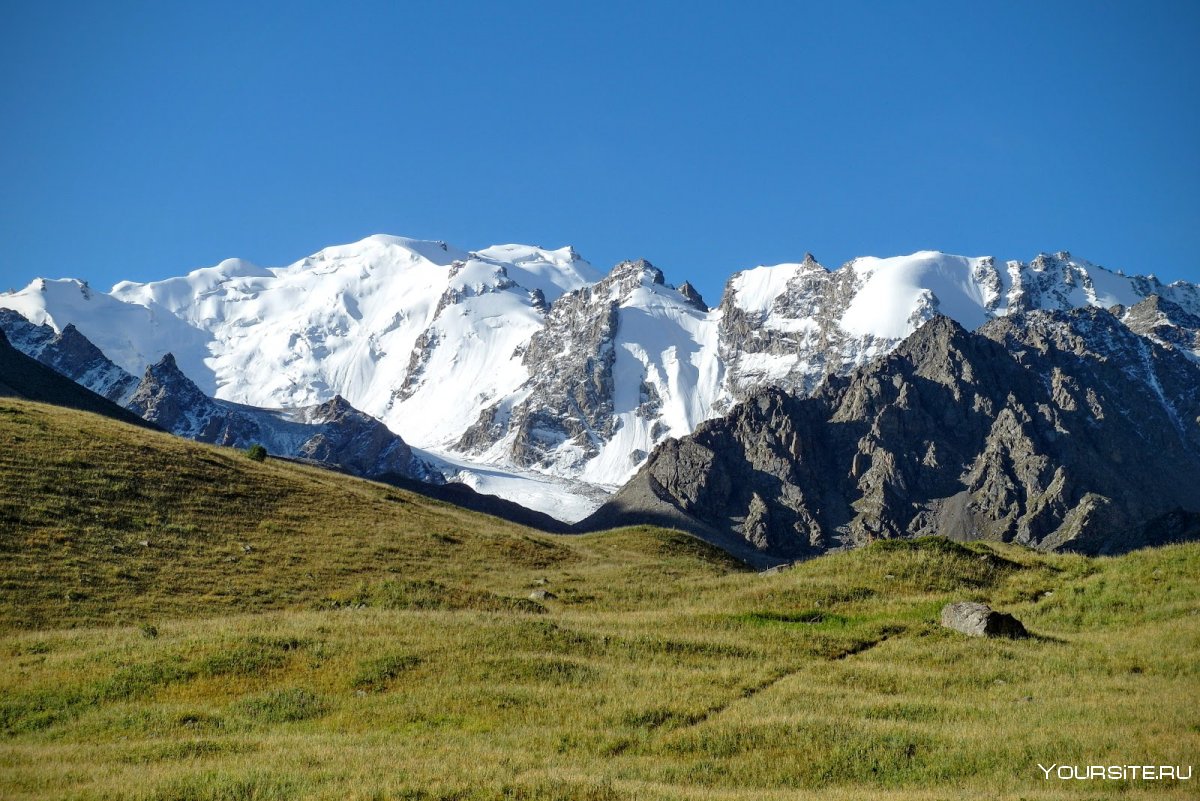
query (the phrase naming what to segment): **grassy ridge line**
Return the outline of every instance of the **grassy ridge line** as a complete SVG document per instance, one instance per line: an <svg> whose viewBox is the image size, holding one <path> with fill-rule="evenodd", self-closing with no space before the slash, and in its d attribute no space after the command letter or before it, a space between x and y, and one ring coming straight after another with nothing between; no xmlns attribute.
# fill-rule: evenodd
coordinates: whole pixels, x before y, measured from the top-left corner
<svg viewBox="0 0 1200 801"><path fill-rule="evenodd" d="M0 554L6 565L0 586L0 627L19 628L125 622L346 603L371 591L416 596L411 603L448 607L473 604L496 609L529 594L528 583L546 570L614 571L614 577L660 569L715 574L736 568L733 562L715 549L680 535L648 530L616 536L555 537L398 489L310 467L274 461L255 463L234 450L204 445L63 408L5 399L0 400Z"/></svg>

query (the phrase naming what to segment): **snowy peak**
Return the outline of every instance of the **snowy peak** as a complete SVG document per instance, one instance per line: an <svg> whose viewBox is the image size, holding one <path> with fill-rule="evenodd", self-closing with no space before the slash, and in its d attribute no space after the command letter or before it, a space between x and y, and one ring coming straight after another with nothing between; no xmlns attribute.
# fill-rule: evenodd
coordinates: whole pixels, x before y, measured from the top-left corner
<svg viewBox="0 0 1200 801"><path fill-rule="evenodd" d="M181 369L207 394L249 405L299 407L321 403L340 392L351 403L428 446L457 438L478 413L480 398L508 392L527 378L512 355L537 329L551 302L600 278L596 271L570 247L552 250L522 245L501 245L474 253L440 242L376 234L354 243L326 248L286 267L268 269L233 259L180 278L146 284L120 283L113 290L132 337L105 330L100 313L71 308L68 313L87 334L94 328L105 352L113 351L127 370L138 373L162 356L165 342L176 352ZM445 368L455 370L478 395L458 391L458 385L423 380Z"/></svg>
<svg viewBox="0 0 1200 801"><path fill-rule="evenodd" d="M618 263L603 279L587 290L595 297L606 296L611 300L618 302L624 301L636 290L640 288L650 289L659 286L665 286L665 279L663 273L647 260L639 259Z"/></svg>
<svg viewBox="0 0 1200 801"><path fill-rule="evenodd" d="M854 260L849 266L855 277L855 294L843 311L840 321L841 328L849 334L888 340L902 339L935 314L941 313L972 329L989 319L990 290L998 276L990 259L952 256L932 251L922 251L909 256L886 259L864 258Z"/></svg>
<svg viewBox="0 0 1200 801"><path fill-rule="evenodd" d="M722 338L734 397L743 397L761 385L812 391L826 373L842 373L888 351L936 314L946 315L970 330L1003 315L1038 309L1068 309L1087 306L1131 305L1156 292L1188 311L1200 312L1200 296L1195 285L1180 283L1165 287L1154 278L1128 277L1072 257L1069 253L1042 254L1028 263L1009 261L1001 271L993 257L962 257L934 251L921 251L910 255L890 258L860 257L831 272L812 260L744 271L731 278L723 303Z"/></svg>
<svg viewBox="0 0 1200 801"><path fill-rule="evenodd" d="M722 372L717 360L715 319L691 299L665 283L663 272L644 259L622 262L596 284L567 293L552 304L541 327L522 350L522 364L530 376L514 392L485 407L454 447L489 461L503 461L613 487L630 475L655 445L667 436L682 435L713 413L712 400L719 395Z"/></svg>
<svg viewBox="0 0 1200 801"><path fill-rule="evenodd" d="M530 246L508 245L490 248L449 264L441 292L431 310L418 318L400 313L389 325L412 336L404 346L407 357L385 396L367 397L364 407L422 447L444 447L459 440L490 402L511 396L530 376L524 355L534 334L546 326L552 307L566 295L588 285L584 281L594 276L594 270L570 248L548 251ZM384 356L400 349L389 347Z"/></svg>
<svg viewBox="0 0 1200 801"><path fill-rule="evenodd" d="M1194 314L1200 314L1200 292L1196 285L1182 282L1164 286L1155 276L1127 276L1074 257L1064 251L1053 254L1040 254L1028 264L1009 262L1007 266L1012 285L1008 293L1008 310L1014 312L1038 309L1067 309L1087 306L1110 307L1116 305L1131 306L1152 295L1158 295Z"/></svg>
<svg viewBox="0 0 1200 801"><path fill-rule="evenodd" d="M408 263L426 263L441 266L447 266L455 261L466 261L471 255L442 241L424 240L381 234L375 234L353 243L328 247L283 269L282 272L303 272L307 270L321 270L325 268L351 262L360 262L379 268L402 266Z"/></svg>
<svg viewBox="0 0 1200 801"><path fill-rule="evenodd" d="M148 306L157 304L173 312L177 312L193 303L195 299L216 291L223 285L235 279L272 276L271 272L242 259L226 259L215 266L194 270L185 276L153 282L143 283L125 281L115 284L110 294L122 300Z"/></svg>
<svg viewBox="0 0 1200 801"><path fill-rule="evenodd" d="M506 265L509 273L517 284L531 291L539 292L551 302L565 293L596 282L602 276L570 246L553 251L525 245L498 245L478 251L478 256L482 259Z"/></svg>

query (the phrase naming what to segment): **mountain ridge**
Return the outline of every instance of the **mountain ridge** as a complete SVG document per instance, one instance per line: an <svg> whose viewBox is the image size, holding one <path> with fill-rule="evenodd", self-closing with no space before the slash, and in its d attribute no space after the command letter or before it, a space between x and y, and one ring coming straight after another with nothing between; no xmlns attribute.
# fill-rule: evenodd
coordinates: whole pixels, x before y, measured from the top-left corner
<svg viewBox="0 0 1200 801"><path fill-rule="evenodd" d="M604 277L573 250L507 244L470 252L442 243L378 235L354 243L329 247L287 267L264 268L236 259L156 283L119 282L108 295L78 282L37 280L17 293L0 295L0 307L9 307L56 331L71 323L119 366L136 375L170 349L184 374L215 399L267 408L313 406L340 395L412 444L433 454L613 491L636 472L654 448L670 437L682 437L767 386L807 396L830 374L844 374L888 352L927 319L945 313L969 328L1027 309L1120 306L1141 334L1200 360L1200 289L1184 281L1165 285L1152 276L1125 276L1063 253L1039 255L1028 263L923 251L891 259L859 258L831 271L807 254L803 261L735 272L720 302L711 309L686 281L676 290L649 261L622 262Z"/></svg>
<svg viewBox="0 0 1200 801"><path fill-rule="evenodd" d="M739 554L753 546L765 560L798 558L884 539L935 534L956 538L1012 541L1044 549L1108 553L1200 534L1200 394L1200 367L1177 351L1138 336L1107 310L1089 309L1020 313L994 320L972 333L942 315L926 323L896 349L847 375L830 377L808 398L770 389L759 392L723 417L703 423L691 436L666 443L612 500L581 525L600 529L644 516L673 523L719 544L738 538Z"/></svg>

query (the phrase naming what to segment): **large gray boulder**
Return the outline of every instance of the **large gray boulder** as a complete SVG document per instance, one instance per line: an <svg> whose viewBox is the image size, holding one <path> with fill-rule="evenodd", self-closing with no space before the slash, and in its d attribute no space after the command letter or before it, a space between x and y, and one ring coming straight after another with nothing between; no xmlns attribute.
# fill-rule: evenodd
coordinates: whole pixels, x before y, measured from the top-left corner
<svg viewBox="0 0 1200 801"><path fill-rule="evenodd" d="M943 607L940 618L942 625L970 636L983 637L997 637L1024 638L1029 636L1023 624L1011 615L993 610L985 604L974 602L954 602Z"/></svg>

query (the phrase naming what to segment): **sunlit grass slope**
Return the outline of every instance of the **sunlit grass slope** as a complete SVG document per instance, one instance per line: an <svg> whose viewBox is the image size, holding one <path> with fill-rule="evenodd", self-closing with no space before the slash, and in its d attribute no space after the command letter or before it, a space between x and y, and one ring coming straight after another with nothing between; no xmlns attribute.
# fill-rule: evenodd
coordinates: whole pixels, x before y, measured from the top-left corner
<svg viewBox="0 0 1200 801"><path fill-rule="evenodd" d="M0 403L0 522L4 560L0 650L0 797L18 799L376 799L1191 798L1197 782L1047 782L1041 764L1193 764L1200 753L1198 545L1175 546L1109 559L1041 555L999 546L965 547L939 540L879 544L768 576L748 573L691 538L650 529L553 538L381 486L181 441L81 414L28 404ZM1023 642L970 640L936 625L939 607L951 599L981 599L1018 615L1036 636ZM532 601L535 588L554 596Z"/></svg>

